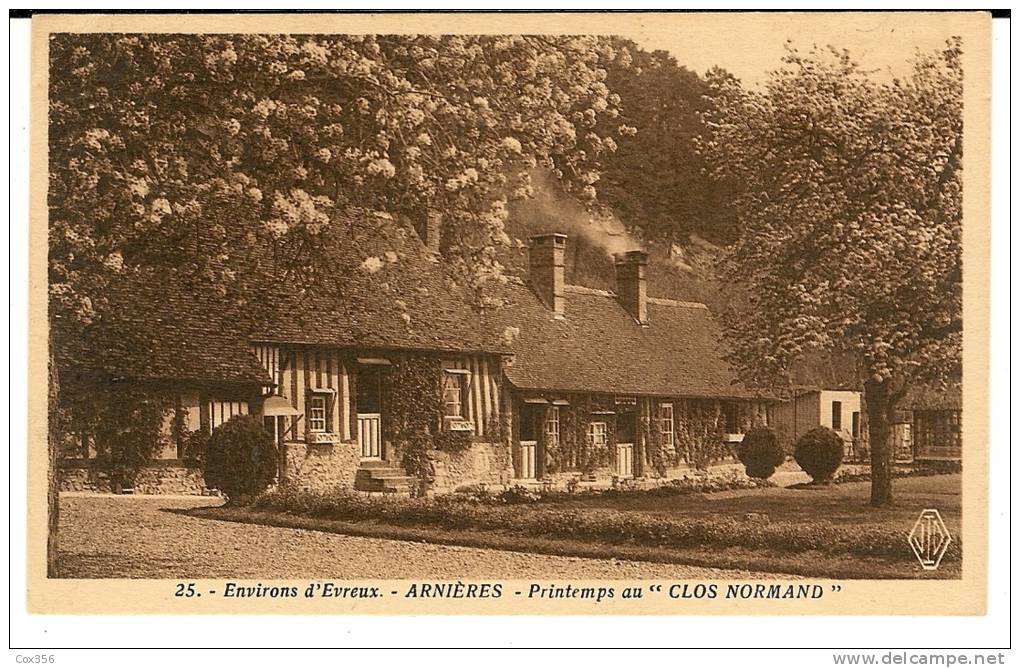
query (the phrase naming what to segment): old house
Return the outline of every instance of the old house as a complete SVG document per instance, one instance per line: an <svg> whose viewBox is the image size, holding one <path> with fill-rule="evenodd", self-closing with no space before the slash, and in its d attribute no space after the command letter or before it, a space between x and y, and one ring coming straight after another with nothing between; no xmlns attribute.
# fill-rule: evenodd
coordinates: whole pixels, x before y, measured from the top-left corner
<svg viewBox="0 0 1020 668"><path fill-rule="evenodd" d="M333 223L344 226L348 248L329 268L345 277L335 288L298 290L289 285L274 286L260 295L270 303L251 318L218 303L215 295L193 291L157 276L148 281L133 279L116 294L112 310L124 325L65 358L64 377L107 378L105 388L115 392L145 390L162 399L166 409L158 445L150 461L126 486L140 492L196 492L202 489L202 475L186 451L196 432L207 434L236 414L250 414L261 420L281 448L279 480L311 489L352 488L373 491L407 491L423 478L436 488L471 482L499 483L510 480L512 468L502 436L503 352L473 309L415 233L384 216L353 211ZM62 474L63 489L106 489L112 483L102 469L103 449L86 429L70 428ZM73 408L75 387L70 383L62 398Z"/></svg>
<svg viewBox="0 0 1020 668"><path fill-rule="evenodd" d="M860 391L843 387L812 388L802 387L792 392L789 399L775 406L775 428L783 447L791 453L795 443L806 432L820 426L830 428L842 438L844 445L845 461L862 461L867 459L866 436L862 419L862 396Z"/></svg>
<svg viewBox="0 0 1020 668"><path fill-rule="evenodd" d="M510 461L503 453L501 410L503 349L438 262L430 261L427 246L435 241L425 232L426 253L414 232L391 224L385 237L378 227L357 240L360 256L340 296L329 292L281 299L273 320L259 324L250 337L252 351L273 379L273 387L257 410L285 453L282 477L308 487L350 486L369 491L405 491L421 476L439 488L471 482L499 483L510 478ZM418 470L411 470L408 461L422 461Z"/></svg>
<svg viewBox="0 0 1020 668"><path fill-rule="evenodd" d="M922 385L911 388L901 402L910 426L912 437L912 454L914 459L920 461L960 461L962 457L962 385L958 379L944 387Z"/></svg>
<svg viewBox="0 0 1020 668"><path fill-rule="evenodd" d="M511 442L514 476L523 480L599 480L671 476L682 470L732 459L734 445L750 425L767 423L767 400L741 386L723 358L718 327L705 305L647 295L647 254L636 250L616 257L616 292L566 284L564 262L567 237L558 233L531 237L529 251L529 274L525 280L511 280L506 290L507 305L496 311L495 319L511 343L512 357L505 370L512 421Z"/></svg>
<svg viewBox="0 0 1020 668"><path fill-rule="evenodd" d="M545 484L608 484L630 478L665 478L733 459L734 448L750 425L768 423L771 400L741 386L723 357L720 331L705 305L647 295L647 254L636 250L616 258L616 291L566 284L564 266L565 235L551 234L531 238L529 276L510 280L503 288L503 305L483 311L474 308L435 255L435 225L416 231L383 215L352 211L333 222L344 227L344 247L331 259L327 273L301 289L285 281L259 290L260 306L230 306L216 294L198 292L160 276L133 281L117 293L113 311L125 326L66 359L64 376L99 379L114 393L145 390L160 398L164 411L157 448L128 486L138 492L203 492L196 442L235 415L253 415L280 446L279 482L306 488L377 491L448 490L467 485L503 486L540 479ZM64 489L105 489L111 486L93 421L81 420L70 432L62 476ZM74 404L74 383L63 396Z"/></svg>

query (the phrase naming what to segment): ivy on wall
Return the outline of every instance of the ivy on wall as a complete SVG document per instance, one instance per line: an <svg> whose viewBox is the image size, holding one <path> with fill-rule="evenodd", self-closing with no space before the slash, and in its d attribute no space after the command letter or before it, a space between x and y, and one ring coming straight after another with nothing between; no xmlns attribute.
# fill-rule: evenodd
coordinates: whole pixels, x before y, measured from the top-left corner
<svg viewBox="0 0 1020 668"><path fill-rule="evenodd" d="M560 436L558 445L550 444L543 428L540 433L545 454L545 472L550 474L562 471L579 471L585 474L591 473L600 468L610 465L616 444L615 437L616 427L614 414L608 412L612 410L612 398L587 395L575 395L570 397L568 406L559 406ZM603 445L593 443L589 437L589 425L593 422L606 422L607 442Z"/></svg>
<svg viewBox="0 0 1020 668"><path fill-rule="evenodd" d="M733 455L729 447L723 440L725 421L721 402L713 400L687 400L682 403L683 408L677 417L676 436L678 443L683 444L685 459L690 465L698 469L703 469Z"/></svg>
<svg viewBox="0 0 1020 668"><path fill-rule="evenodd" d="M642 427L645 438L645 450L648 462L651 467L660 477L665 477L668 466L674 466L680 464L680 456L675 446L671 451L666 445L663 433L663 424L664 416L659 401L654 401L647 405L646 416L642 418Z"/></svg>
<svg viewBox="0 0 1020 668"><path fill-rule="evenodd" d="M116 484L131 485L139 469L150 460L157 447L163 443L162 427L164 419L173 409L173 403L162 393L135 383L69 378L62 383L59 413L63 431L76 435L83 440L81 455L87 456L87 443L91 438L96 448L95 464L99 469L105 471Z"/></svg>
<svg viewBox="0 0 1020 668"><path fill-rule="evenodd" d="M659 476L666 476L668 468L686 465L701 469L734 457L733 449L724 441L725 421L722 403L716 400L670 400L674 407L674 446L668 448L663 431L664 414L657 399L641 399L638 403L638 430L642 437L636 445L636 457ZM567 471L576 471L586 474L613 464L616 444L617 409L612 397L595 395L573 395L568 398L569 406L559 406L560 436L558 444L548 438L544 429L538 429L545 456L544 461L545 473L550 474ZM749 405L741 405L738 423L743 431L762 423L763 417ZM589 438L589 425L593 422L605 422L607 434L606 445L594 445Z"/></svg>
<svg viewBox="0 0 1020 668"><path fill-rule="evenodd" d="M428 452L433 449L448 452L459 452L469 447L476 440L472 431L446 431L441 428L443 416L442 389L442 366L440 358L429 356L403 356L392 360L392 365L384 377L384 400L386 404L387 418L384 422L387 438L401 448L404 469L426 482L435 480L435 469Z"/></svg>
<svg viewBox="0 0 1020 668"><path fill-rule="evenodd" d="M441 407L441 366L438 359L431 357L406 357L392 359L393 364L384 376L384 399L387 410L387 419L384 423L385 436L392 442L398 442L402 445L403 465L408 472L427 482L434 480L435 473L427 453L433 446L432 435L437 428Z"/></svg>

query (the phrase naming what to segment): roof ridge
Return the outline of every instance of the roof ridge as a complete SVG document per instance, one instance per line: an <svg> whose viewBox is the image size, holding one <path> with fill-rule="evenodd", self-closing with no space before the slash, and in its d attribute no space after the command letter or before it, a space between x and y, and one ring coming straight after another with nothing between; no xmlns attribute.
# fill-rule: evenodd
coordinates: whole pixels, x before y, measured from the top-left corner
<svg viewBox="0 0 1020 668"><path fill-rule="evenodd" d="M688 308L703 309L708 310L707 305L701 302L696 302L680 300L669 298L647 296L647 302L652 304ZM612 291L573 284L566 284L564 287L565 291L575 293L615 298L619 295Z"/></svg>
<svg viewBox="0 0 1020 668"><path fill-rule="evenodd" d="M585 294L609 297L616 297L617 295L611 291L573 284L564 284L564 290L578 294Z"/></svg>
<svg viewBox="0 0 1020 668"><path fill-rule="evenodd" d="M647 297L648 304L649 303L660 305L681 307L688 308L692 308L708 310L708 306L704 303L687 301L658 297Z"/></svg>

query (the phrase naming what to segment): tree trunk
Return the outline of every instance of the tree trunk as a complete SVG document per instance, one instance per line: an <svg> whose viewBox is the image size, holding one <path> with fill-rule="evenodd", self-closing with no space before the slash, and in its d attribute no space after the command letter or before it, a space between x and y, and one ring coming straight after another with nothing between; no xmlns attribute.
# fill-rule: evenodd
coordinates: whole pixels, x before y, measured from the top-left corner
<svg viewBox="0 0 1020 668"><path fill-rule="evenodd" d="M59 462L59 428L58 424L59 390L59 378L57 368L51 352L49 359L47 441L48 447L47 488L48 520L47 549L47 577L57 577L58 563L59 490L58 466Z"/></svg>
<svg viewBox="0 0 1020 668"><path fill-rule="evenodd" d="M893 500L892 491L892 465L893 455L890 434L890 416L891 410L889 384L888 380L878 382L870 380L864 384L864 397L867 409L871 468L871 506L891 505Z"/></svg>

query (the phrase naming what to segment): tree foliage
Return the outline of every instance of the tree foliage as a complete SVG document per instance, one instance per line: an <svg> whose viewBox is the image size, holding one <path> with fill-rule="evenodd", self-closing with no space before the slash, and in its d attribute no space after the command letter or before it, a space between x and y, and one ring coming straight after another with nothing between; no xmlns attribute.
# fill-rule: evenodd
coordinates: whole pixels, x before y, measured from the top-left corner
<svg viewBox="0 0 1020 668"><path fill-rule="evenodd" d="M717 174L729 176L742 185L735 201L741 233L726 262L727 279L747 288L741 316L728 319L733 355L745 378L758 385L775 385L797 361L812 353L847 354L856 362L868 405L873 474L873 504L891 500L888 418L911 381L944 379L959 371L962 335L961 223L962 95L961 42L953 38L939 54L918 55L910 78L883 83L860 68L845 51L812 49L808 54L791 49L761 90L745 90L728 77L715 79L717 108L707 116L713 132L702 148Z"/></svg>
<svg viewBox="0 0 1020 668"><path fill-rule="evenodd" d="M57 420L63 433L73 434L85 441L75 456L83 457L90 441L94 445L96 464L120 484L130 486L139 469L150 460L153 453L162 442L162 429L164 421L171 414L171 404L167 397L152 388L134 384L71 375L62 379Z"/></svg>
<svg viewBox="0 0 1020 668"><path fill-rule="evenodd" d="M704 149L717 171L734 176L744 185L736 201L742 234L728 258L728 279L749 285L749 303L743 317L731 320L737 358L749 379L770 384L810 350L855 352L865 379L949 376L959 358L961 339L961 235L962 75L959 41L953 41L940 54L918 58L912 77L882 85L857 66L846 52L790 52L761 92L741 89L733 79L717 80L719 109L709 116L715 133Z"/></svg>
<svg viewBox="0 0 1020 668"><path fill-rule="evenodd" d="M639 229L646 239L669 243L684 241L691 232L715 241L730 242L736 234L729 196L733 188L729 177L710 173L703 155L698 150L697 141L712 134L702 117L714 108L714 89L698 74L680 65L665 51L644 51L631 41L619 39L613 43L618 46L618 57L607 67L609 88L621 97L621 118L637 132L620 140L618 151L606 157L599 195L628 226Z"/></svg>
<svg viewBox="0 0 1020 668"><path fill-rule="evenodd" d="M452 263L476 280L499 271L494 248L508 240L503 229L507 199L528 194L528 170L541 163L553 171L569 191L582 200L594 201L599 166L622 129L602 64L615 56L612 48L601 38L525 36L197 35L60 34L50 39L50 287L57 316L87 321L100 309L103 282L134 266L175 266L218 280L243 263L244 249L265 239L298 238L296 264L305 262L336 207L351 204L418 219L440 210L447 222L446 250Z"/></svg>

